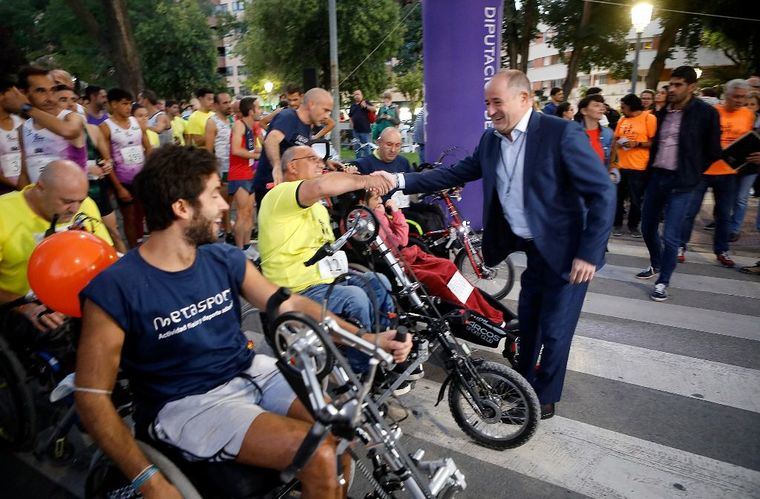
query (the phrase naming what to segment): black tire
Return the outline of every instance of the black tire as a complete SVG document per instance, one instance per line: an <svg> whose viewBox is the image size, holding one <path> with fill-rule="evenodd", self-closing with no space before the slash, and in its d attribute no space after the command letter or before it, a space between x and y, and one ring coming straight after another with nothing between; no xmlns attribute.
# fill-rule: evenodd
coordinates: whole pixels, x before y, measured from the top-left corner
<svg viewBox="0 0 760 499"><path fill-rule="evenodd" d="M487 421L478 415L469 400L469 394L457 379L453 380L448 392L449 407L453 417L459 427L469 436L483 446L498 450L514 448L526 443L536 432L540 417L540 407L538 399L533 389L524 378L511 368L494 362L484 362L476 369L493 390L497 392L500 399L514 405L508 410L513 415L509 415L504 411L498 421ZM486 429L501 430L511 430L502 436L487 435ZM466 410L472 411L471 417L465 414ZM512 422L504 422L505 418Z"/></svg>
<svg viewBox="0 0 760 499"><path fill-rule="evenodd" d="M429 247L425 241L420 237L409 235L407 247L412 246L417 246L423 251L427 253L431 253Z"/></svg>
<svg viewBox="0 0 760 499"><path fill-rule="evenodd" d="M4 339L0 336L0 448L4 447L16 451L25 451L31 449L37 434L37 416L32 393L26 382L27 375L16 355L10 348Z"/></svg>
<svg viewBox="0 0 760 499"><path fill-rule="evenodd" d="M496 273L492 278L486 279L479 279L476 274L468 258L465 249L460 249L457 254L454 261L456 266L466 279L483 292L486 293L495 299L500 300L507 296L514 284L515 272L514 266L509 257L503 261L497 266L491 269Z"/></svg>

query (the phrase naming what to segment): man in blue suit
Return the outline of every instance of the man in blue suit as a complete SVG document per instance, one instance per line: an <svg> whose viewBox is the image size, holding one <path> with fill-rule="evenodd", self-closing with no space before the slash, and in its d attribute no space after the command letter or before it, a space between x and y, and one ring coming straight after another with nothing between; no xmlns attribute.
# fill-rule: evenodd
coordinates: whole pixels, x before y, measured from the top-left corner
<svg viewBox="0 0 760 499"><path fill-rule="evenodd" d="M506 70L497 74L485 87L485 105L495 130L486 130L472 155L457 164L422 173L402 174L374 173L394 177L397 185L407 193L430 192L483 179L483 253L486 264L494 266L516 251L524 251L527 256L527 269L522 273L518 310L520 326L520 361L518 369L535 389L541 403L542 419L553 416L556 402L560 400L571 342L589 282L604 262L604 255L615 211L615 191L608 175L582 128L575 123L533 111L531 85L525 74L516 70ZM540 369L536 364L542 345L543 351Z"/></svg>

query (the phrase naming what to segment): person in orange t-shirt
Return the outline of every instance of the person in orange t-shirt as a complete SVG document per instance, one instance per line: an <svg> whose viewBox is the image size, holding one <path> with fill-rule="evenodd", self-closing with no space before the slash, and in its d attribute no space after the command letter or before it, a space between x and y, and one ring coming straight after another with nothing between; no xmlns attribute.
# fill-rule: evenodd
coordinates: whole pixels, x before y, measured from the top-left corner
<svg viewBox="0 0 760 499"><path fill-rule="evenodd" d="M624 116L619 121L615 131L612 158L613 165L619 168L621 175L621 180L618 186L618 192L616 212L614 222L613 235L621 235L623 220L625 213L625 199L629 197L630 205L628 215L628 229L633 237L642 237L638 227L641 219L641 209L646 181L646 169L649 159L649 149L657 127L657 121L654 115L646 111L642 100L634 94L628 94L621 99L621 109Z"/></svg>
<svg viewBox="0 0 760 499"><path fill-rule="evenodd" d="M701 183L693 193L690 207L683 225L681 247L679 251L679 261L685 261L685 250L693 228L694 220L700 210L704 195L708 187L712 188L715 201L715 226L713 248L719 263L727 267L734 267L734 262L728 254L731 211L736 197L736 172L723 160L717 160L704 173ZM755 118L754 114L746 106L750 87L744 79L734 79L725 84L725 102L715 106L720 116L721 136L721 144L724 149L747 132L752 130Z"/></svg>

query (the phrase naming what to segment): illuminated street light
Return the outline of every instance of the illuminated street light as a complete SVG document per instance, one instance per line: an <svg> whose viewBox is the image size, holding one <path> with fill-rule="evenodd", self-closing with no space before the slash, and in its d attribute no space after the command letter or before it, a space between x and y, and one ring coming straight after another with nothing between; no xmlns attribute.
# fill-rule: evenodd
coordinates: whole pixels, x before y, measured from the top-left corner
<svg viewBox="0 0 760 499"><path fill-rule="evenodd" d="M650 24L653 9L653 5L646 2L641 2L632 6L631 11L631 18L633 27L636 32L635 51L633 66L631 85L631 93L635 94L638 77L638 64L641 42L641 36L644 29Z"/></svg>
<svg viewBox="0 0 760 499"><path fill-rule="evenodd" d="M264 84L264 89L267 94L271 93L273 89L274 84L270 81L266 81Z"/></svg>

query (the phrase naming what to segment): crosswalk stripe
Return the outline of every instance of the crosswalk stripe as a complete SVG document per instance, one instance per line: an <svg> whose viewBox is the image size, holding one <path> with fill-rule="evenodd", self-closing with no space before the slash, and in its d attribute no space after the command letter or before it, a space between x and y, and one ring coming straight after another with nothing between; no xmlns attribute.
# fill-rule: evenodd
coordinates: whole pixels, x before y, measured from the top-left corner
<svg viewBox="0 0 760 499"><path fill-rule="evenodd" d="M610 240L608 243L608 248L611 254L616 254L644 258L649 260L649 253L643 242L639 244L631 244ZM691 251L686 251L687 262L692 263L712 265L717 265L714 253ZM758 261L758 257L746 257L731 254L731 257L735 262L737 266L749 266L753 265Z"/></svg>
<svg viewBox="0 0 760 499"><path fill-rule="evenodd" d="M757 391L760 386L760 371L717 362L699 359L575 335L567 369L574 371L654 389L669 393L703 400L755 412L760 412L760 399L757 395Z"/></svg>
<svg viewBox="0 0 760 499"><path fill-rule="evenodd" d="M683 273L679 273L669 286L673 289L679 289L701 291L732 296L760 299L760 282L745 281ZM597 273L595 278L609 279L624 282L642 282L634 277L642 269L636 268L607 264ZM513 263L517 269L524 269L526 265L526 257L522 252L511 257Z"/></svg>
<svg viewBox="0 0 760 499"><path fill-rule="evenodd" d="M407 434L492 464L592 497L646 497L737 498L760 497L760 472L558 416L541 422L537 433L528 443L516 449L504 451L496 451L484 448L465 438L447 411L442 408L435 411L435 420L447 430L443 431L426 416L421 419L410 418L402 424L403 431ZM432 409L439 386L436 382L423 379L418 381L416 389L401 399L409 408L420 407L422 414L428 414Z"/></svg>
<svg viewBox="0 0 760 499"><path fill-rule="evenodd" d="M751 316L666 303L654 303L644 296L642 300L589 292L586 296L583 307L583 312L621 319L627 319L652 324L674 327L739 338L760 341L760 318ZM514 287L505 299L517 300L521 288L519 282L515 282Z"/></svg>

